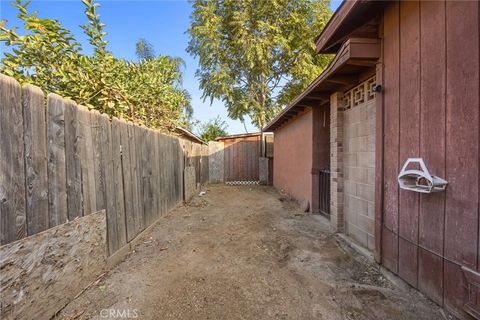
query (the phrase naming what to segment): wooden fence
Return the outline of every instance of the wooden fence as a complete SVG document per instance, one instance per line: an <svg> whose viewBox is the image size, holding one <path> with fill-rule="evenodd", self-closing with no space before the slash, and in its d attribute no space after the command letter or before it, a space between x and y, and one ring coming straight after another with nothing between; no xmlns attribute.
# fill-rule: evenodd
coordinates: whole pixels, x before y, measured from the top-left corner
<svg viewBox="0 0 480 320"><path fill-rule="evenodd" d="M0 74L0 243L3 245L99 210L107 209L107 237L109 253L113 253L135 237L144 229L183 200L183 171L186 164L195 166L197 173L197 183L205 183L208 178L208 147L171 136L115 118L111 119L106 115L86 108L54 94L49 94L46 99L44 94L38 87L27 85L22 87L12 78Z"/></svg>
<svg viewBox="0 0 480 320"><path fill-rule="evenodd" d="M258 133L250 134L230 136L219 138L219 141L224 141L224 182L237 181L259 181L259 159L261 155L262 141L262 136L259 132Z"/></svg>

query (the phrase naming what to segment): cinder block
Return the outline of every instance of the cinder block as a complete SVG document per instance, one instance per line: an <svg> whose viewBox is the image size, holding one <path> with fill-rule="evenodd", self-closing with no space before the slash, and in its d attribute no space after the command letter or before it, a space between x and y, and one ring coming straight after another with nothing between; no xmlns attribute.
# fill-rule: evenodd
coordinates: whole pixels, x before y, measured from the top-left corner
<svg viewBox="0 0 480 320"><path fill-rule="evenodd" d="M368 240L367 233L361 230L357 227L355 225L349 224L348 227L348 231L347 235L348 235L353 239L363 246L366 247L368 246Z"/></svg>
<svg viewBox="0 0 480 320"><path fill-rule="evenodd" d="M195 172L195 167L191 166L189 166L184 168L184 201L189 201L196 193L197 192L195 180L196 175Z"/></svg>
<svg viewBox="0 0 480 320"><path fill-rule="evenodd" d="M357 192L356 183L355 183L351 181L347 180L345 181L344 182L344 190L345 194L353 195L353 196L357 195Z"/></svg>
<svg viewBox="0 0 480 320"><path fill-rule="evenodd" d="M367 215L368 209L368 201L357 197L355 196L349 196L349 200L348 198L349 203L349 207L354 208L355 212L358 214L360 214Z"/></svg>
<svg viewBox="0 0 480 320"><path fill-rule="evenodd" d="M374 219L362 214L358 214L357 217L357 224L358 228L365 232L369 234L373 234L374 232Z"/></svg>
<svg viewBox="0 0 480 320"><path fill-rule="evenodd" d="M373 168L375 165L375 153L373 152L359 152L355 155L357 155L356 159L357 159L358 166L368 168Z"/></svg>
<svg viewBox="0 0 480 320"><path fill-rule="evenodd" d="M352 196L352 195L345 193L343 198L344 200L344 208L349 208L351 207L350 203L350 199Z"/></svg>
<svg viewBox="0 0 480 320"><path fill-rule="evenodd" d="M265 157L260 157L259 160L259 178L260 184L265 185L269 184L268 183L269 177L268 178L269 172L269 164L268 166L269 159Z"/></svg>
<svg viewBox="0 0 480 320"><path fill-rule="evenodd" d="M367 205L367 214L369 217L374 218L375 216L375 202L371 201L369 201Z"/></svg>
<svg viewBox="0 0 480 320"><path fill-rule="evenodd" d="M375 183L375 168L367 168L367 178L366 183L372 185L376 184Z"/></svg>
<svg viewBox="0 0 480 320"><path fill-rule="evenodd" d="M362 152L367 151L367 137L363 136L359 137L354 138L354 145L355 151Z"/></svg>
<svg viewBox="0 0 480 320"><path fill-rule="evenodd" d="M367 109L366 105L364 105L357 107L357 108L359 116L359 121L362 122L366 121L367 119Z"/></svg>
<svg viewBox="0 0 480 320"><path fill-rule="evenodd" d="M210 141L208 146L209 150L209 182L214 183L219 183L224 181L224 142L218 142Z"/></svg>
<svg viewBox="0 0 480 320"><path fill-rule="evenodd" d="M366 150L364 151L369 151L374 152L375 150L375 135L369 135L367 138L366 146Z"/></svg>
<svg viewBox="0 0 480 320"><path fill-rule="evenodd" d="M356 183L356 195L360 198L370 201L374 201L375 190L373 185L365 184L358 183L357 185Z"/></svg>
<svg viewBox="0 0 480 320"><path fill-rule="evenodd" d="M343 157L343 161L345 166L357 166L357 154L355 153L350 153L344 152Z"/></svg>
<svg viewBox="0 0 480 320"><path fill-rule="evenodd" d="M352 137L350 138L345 140L345 143L348 149L348 152L358 152L356 143L357 141L356 137Z"/></svg>
<svg viewBox="0 0 480 320"><path fill-rule="evenodd" d="M357 225L357 218L358 214L356 213L354 208L349 207L345 207L344 210L345 217L345 221L351 224Z"/></svg>
<svg viewBox="0 0 480 320"><path fill-rule="evenodd" d="M375 100L370 100L372 101L367 102L366 108L367 116L368 119L375 119L376 115L376 107Z"/></svg>
<svg viewBox="0 0 480 320"><path fill-rule="evenodd" d="M367 120L360 122L357 126L358 130L357 134L359 135L357 136L364 136L373 135L375 131L375 124L373 121L369 120Z"/></svg>
<svg viewBox="0 0 480 320"><path fill-rule="evenodd" d="M360 183L368 183L368 176L367 178L368 169L360 167L349 167L349 173L348 179L346 176L345 179L354 181Z"/></svg>
<svg viewBox="0 0 480 320"><path fill-rule="evenodd" d="M376 250L375 249L375 237L373 235L367 234L367 248L372 251Z"/></svg>

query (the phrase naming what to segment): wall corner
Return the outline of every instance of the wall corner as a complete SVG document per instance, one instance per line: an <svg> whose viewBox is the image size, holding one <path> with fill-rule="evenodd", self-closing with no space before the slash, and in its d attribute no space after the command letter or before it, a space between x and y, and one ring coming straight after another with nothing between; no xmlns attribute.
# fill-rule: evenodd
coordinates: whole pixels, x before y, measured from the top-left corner
<svg viewBox="0 0 480 320"><path fill-rule="evenodd" d="M331 194L330 201L330 216L331 226L334 232L344 232L345 228L344 209L343 211L344 201L343 197L344 183L343 160L343 140L344 104L343 93L339 92L335 92L330 97L330 169L331 173L330 190Z"/></svg>

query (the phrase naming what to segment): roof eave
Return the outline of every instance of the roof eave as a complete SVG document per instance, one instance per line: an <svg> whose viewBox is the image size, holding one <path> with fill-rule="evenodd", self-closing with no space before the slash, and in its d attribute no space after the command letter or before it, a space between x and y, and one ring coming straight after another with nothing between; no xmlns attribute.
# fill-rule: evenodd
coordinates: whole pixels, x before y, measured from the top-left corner
<svg viewBox="0 0 480 320"><path fill-rule="evenodd" d="M351 35L351 33L376 16L381 8L385 5L386 1L366 0L358 0L354 1L344 0L329 21L318 37L316 43L316 49L317 53L333 53L337 52L342 43L350 35L354 37L359 35ZM372 33L372 37L374 38L377 36ZM364 33L361 37L367 37Z"/></svg>
<svg viewBox="0 0 480 320"><path fill-rule="evenodd" d="M338 71L347 66L354 66L360 70L366 69L374 67L380 55L380 41L376 39L353 38L346 41L338 52L334 59L319 77L313 81L310 85L270 122L261 130L264 132L276 130L287 121L305 110L305 108L319 106L329 102L329 95L345 85L354 85L358 80L358 76L346 75L340 75ZM328 86L333 89L322 91L322 88Z"/></svg>
<svg viewBox="0 0 480 320"><path fill-rule="evenodd" d="M234 139L241 138L258 136L262 134L262 132L253 132L255 133L250 133L238 134L230 135L226 136L218 137L214 140L219 141L230 139Z"/></svg>
<svg viewBox="0 0 480 320"><path fill-rule="evenodd" d="M177 133L182 134L186 137L187 137L201 144L208 145L205 141L188 130L184 128L180 127L176 127L176 129Z"/></svg>

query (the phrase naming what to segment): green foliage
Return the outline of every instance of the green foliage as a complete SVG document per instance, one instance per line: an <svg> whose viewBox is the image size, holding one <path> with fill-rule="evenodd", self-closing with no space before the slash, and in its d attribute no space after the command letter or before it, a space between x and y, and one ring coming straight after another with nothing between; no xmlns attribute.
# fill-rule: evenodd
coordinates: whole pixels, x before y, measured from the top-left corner
<svg viewBox="0 0 480 320"><path fill-rule="evenodd" d="M136 54L139 61L146 60L154 59L155 57L155 51L153 45L146 40L146 39L141 38L137 41L136 46Z"/></svg>
<svg viewBox="0 0 480 320"><path fill-rule="evenodd" d="M38 18L37 12L30 13L27 8L29 1L16 0L12 5L18 9L18 16L24 23L24 35L18 34L16 28L8 29L4 20L0 24L0 40L12 49L10 53L5 53L0 65L0 72L16 78L21 84L30 83L38 86L47 92L53 92L76 101L80 104L97 109L112 116L123 117L154 128L172 129L190 118L192 112L189 94L181 88L183 60L162 55L136 63L116 58L107 50L104 28L96 11L98 4L90 0L83 0L87 24L81 26L94 49L94 54L90 56L83 54L80 45L68 30L62 27L58 20Z"/></svg>
<svg viewBox="0 0 480 320"><path fill-rule="evenodd" d="M232 119L243 119L248 115L257 127L263 127L285 105L312 81L329 63L330 57L315 55L315 40L331 16L327 1L309 0L192 0L193 12L189 29L190 39L187 51L199 58L200 68L197 72L204 99L218 99L224 102Z"/></svg>
<svg viewBox="0 0 480 320"><path fill-rule="evenodd" d="M219 137L225 136L228 134L226 130L228 127L226 123L218 115L216 118L212 119L205 123L199 124L198 129L198 134L201 139L207 142L212 141Z"/></svg>

